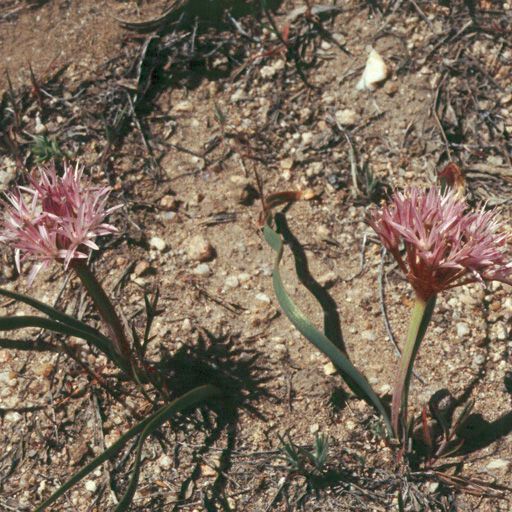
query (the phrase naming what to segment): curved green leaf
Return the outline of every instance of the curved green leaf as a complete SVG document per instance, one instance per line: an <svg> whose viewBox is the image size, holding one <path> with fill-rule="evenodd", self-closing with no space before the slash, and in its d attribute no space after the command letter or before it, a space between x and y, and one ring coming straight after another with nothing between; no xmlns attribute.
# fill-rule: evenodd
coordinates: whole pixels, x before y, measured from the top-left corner
<svg viewBox="0 0 512 512"><path fill-rule="evenodd" d="M4 296L26 304L43 313L55 320L79 329L90 332L96 336L103 338L105 342L109 343L111 341L96 329L79 320L56 309L55 308L33 298L25 295L16 293L5 289L0 288L0 296Z"/></svg>
<svg viewBox="0 0 512 512"><path fill-rule="evenodd" d="M102 336L98 336L89 330L85 330L50 319L37 316L14 316L10 317L0 317L0 331L6 331L32 327L45 329L62 334L73 336L86 340L95 346L100 350L113 362L120 368L128 374L131 370L124 360L117 353L108 339Z"/></svg>
<svg viewBox="0 0 512 512"><path fill-rule="evenodd" d="M69 479L46 500L36 508L35 512L41 512L54 502L68 490L103 463L117 454L130 439L142 432L138 443L135 467L127 490L121 501L116 508L116 512L122 512L126 510L132 500L138 481L141 452L143 442L146 437L174 415L197 405L202 402L215 396L220 396L221 392L218 388L212 385L204 385L193 389L162 408L148 418L144 419L118 439L115 443Z"/></svg>
<svg viewBox="0 0 512 512"><path fill-rule="evenodd" d="M353 388L357 386L356 392L360 390L365 394L367 399L378 411L382 416L390 435L394 434L389 417L382 403L366 379L353 365L340 349L320 331L313 326L288 295L283 284L279 269L283 251L283 240L267 223L264 227L264 235L267 242L276 253L276 257L272 277L274 290L278 301L282 309L290 321L299 331L304 336L329 358L340 371L349 385Z"/></svg>

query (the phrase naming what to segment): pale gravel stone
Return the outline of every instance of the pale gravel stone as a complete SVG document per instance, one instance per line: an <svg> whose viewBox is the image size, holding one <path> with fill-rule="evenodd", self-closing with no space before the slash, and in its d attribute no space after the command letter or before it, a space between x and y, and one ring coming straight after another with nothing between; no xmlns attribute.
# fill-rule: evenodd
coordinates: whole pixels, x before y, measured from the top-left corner
<svg viewBox="0 0 512 512"><path fill-rule="evenodd" d="M238 89L232 94L230 99L232 103L236 103L243 100L247 99L247 95L243 88L241 87Z"/></svg>
<svg viewBox="0 0 512 512"><path fill-rule="evenodd" d="M357 113L352 109L344 109L336 112L335 115L336 121L342 126L352 126L356 124L358 119Z"/></svg>
<svg viewBox="0 0 512 512"><path fill-rule="evenodd" d="M240 283L238 278L235 276L228 276L225 281L225 287L229 289L233 289L238 287Z"/></svg>
<svg viewBox="0 0 512 512"><path fill-rule="evenodd" d="M158 464L159 462L160 467L164 469L168 469L172 467L173 463L172 464L172 459L167 455L162 455L159 459Z"/></svg>
<svg viewBox="0 0 512 512"><path fill-rule="evenodd" d="M306 132L301 134L301 139L303 144L307 146L308 145L310 145L313 139L313 133L311 132Z"/></svg>
<svg viewBox="0 0 512 512"><path fill-rule="evenodd" d="M97 485L95 481L91 480L87 480L85 483L85 489L89 492L93 494L94 493L97 491Z"/></svg>
<svg viewBox="0 0 512 512"><path fill-rule="evenodd" d="M337 369L336 368L332 362L328 362L323 366L323 370L325 374L329 376L337 373Z"/></svg>
<svg viewBox="0 0 512 512"><path fill-rule="evenodd" d="M327 225L321 224L319 224L317 227L317 233L319 237L324 238L328 238L331 236L331 232Z"/></svg>
<svg viewBox="0 0 512 512"><path fill-rule="evenodd" d="M283 343L278 343L272 346L273 350L279 354L279 355L283 355L286 354L287 350L287 348L285 344Z"/></svg>
<svg viewBox="0 0 512 512"><path fill-rule="evenodd" d="M361 338L367 341L375 341L377 337L374 331L370 330L363 330L365 331L361 332Z"/></svg>
<svg viewBox="0 0 512 512"><path fill-rule="evenodd" d="M323 166L322 162L313 162L312 164L308 166L306 170L306 174L308 177L312 177L317 176L322 173Z"/></svg>
<svg viewBox="0 0 512 512"><path fill-rule="evenodd" d="M22 415L17 412L10 411L5 414L5 418L6 422L16 423L22 419Z"/></svg>
<svg viewBox="0 0 512 512"><path fill-rule="evenodd" d="M151 247L155 249L159 252L163 252L166 248L167 246L166 241L159 237L154 236L149 241L150 248Z"/></svg>
<svg viewBox="0 0 512 512"><path fill-rule="evenodd" d="M211 271L210 266L206 263L201 263L194 268L193 272L195 275L202 276L206 276L210 275Z"/></svg>
<svg viewBox="0 0 512 512"><path fill-rule="evenodd" d="M463 322L458 322L456 325L457 336L460 338L463 338L470 334L470 328L468 324Z"/></svg>
<svg viewBox="0 0 512 512"><path fill-rule="evenodd" d="M428 484L428 492L432 494L436 492L439 487L439 483L437 482L432 482Z"/></svg>
<svg viewBox="0 0 512 512"><path fill-rule="evenodd" d="M497 470L508 470L509 467L511 462L510 460L502 459L495 459L486 465L486 469L490 471Z"/></svg>
<svg viewBox="0 0 512 512"><path fill-rule="evenodd" d="M260 74L262 78L267 79L271 78L275 75L277 71L274 67L270 66L262 66L260 70Z"/></svg>
<svg viewBox="0 0 512 512"><path fill-rule="evenodd" d="M384 384L379 388L379 392L381 395L385 395L391 392L391 386L388 384Z"/></svg>
<svg viewBox="0 0 512 512"><path fill-rule="evenodd" d="M238 279L241 284L242 282L242 284L247 282L251 279L251 275L247 273L242 273L238 275Z"/></svg>
<svg viewBox="0 0 512 512"><path fill-rule="evenodd" d="M270 298L267 294L263 293L258 293L257 295L256 293L255 299L260 302L262 302L266 304L270 304L271 303L271 299Z"/></svg>
<svg viewBox="0 0 512 512"><path fill-rule="evenodd" d="M271 265L263 265L260 270L262 275L268 277L272 276L273 269Z"/></svg>
<svg viewBox="0 0 512 512"><path fill-rule="evenodd" d="M180 112L180 113L192 111L194 107L193 106L192 102L188 101L189 100L185 100L180 102L179 102L174 106L173 110L176 112Z"/></svg>
<svg viewBox="0 0 512 512"><path fill-rule="evenodd" d="M479 354L475 355L472 362L473 366L477 366L476 367L480 366L485 363L486 357L482 354Z"/></svg>
<svg viewBox="0 0 512 512"><path fill-rule="evenodd" d="M201 262L211 261L215 256L215 250L210 242L202 235L196 235L190 239L187 250L189 257L193 260Z"/></svg>
<svg viewBox="0 0 512 512"><path fill-rule="evenodd" d="M507 327L505 323L503 322L498 322L492 327L492 331L497 340L506 340L508 337Z"/></svg>

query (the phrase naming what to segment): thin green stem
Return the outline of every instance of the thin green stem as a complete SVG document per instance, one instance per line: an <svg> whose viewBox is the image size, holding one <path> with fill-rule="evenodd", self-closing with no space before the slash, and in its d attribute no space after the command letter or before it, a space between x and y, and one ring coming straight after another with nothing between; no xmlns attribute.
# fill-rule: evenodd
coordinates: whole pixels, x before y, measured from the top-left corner
<svg viewBox="0 0 512 512"><path fill-rule="evenodd" d="M77 274L93 301L98 310L103 321L107 327L116 351L121 357L129 363L132 359L130 346L126 337L125 332L119 317L112 303L106 294L101 285L89 268L86 262L82 260L76 259L71 262L70 266Z"/></svg>
<svg viewBox="0 0 512 512"><path fill-rule="evenodd" d="M397 437L401 437L399 428L400 411L402 418L402 428L406 429L409 390L413 367L416 357L432 316L436 301L436 295L432 295L427 301L417 296L411 315L406 343L403 350L398 377L395 386L393 394L391 415L392 425L394 432Z"/></svg>

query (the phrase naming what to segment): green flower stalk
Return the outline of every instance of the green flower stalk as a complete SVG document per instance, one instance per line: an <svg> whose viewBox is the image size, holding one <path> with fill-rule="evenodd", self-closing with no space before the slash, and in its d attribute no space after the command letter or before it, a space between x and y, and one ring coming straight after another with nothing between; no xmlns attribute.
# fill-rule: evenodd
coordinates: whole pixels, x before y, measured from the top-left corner
<svg viewBox="0 0 512 512"><path fill-rule="evenodd" d="M410 380L415 359L433 313L437 294L444 290L469 283L496 280L511 284L512 266L507 250L511 235L505 234L503 225L498 219L496 211L486 211L483 207L477 212L468 212L466 202L453 190L442 192L437 188L432 188L428 191L412 188L402 193L396 191L390 203L372 214L369 223L378 235L385 248L393 255L415 291L416 299L411 317L407 339L403 352L392 400L392 425L396 436L400 437L400 415L404 432L406 427L408 399ZM405 251L403 256L401 250L402 245Z"/></svg>
<svg viewBox="0 0 512 512"><path fill-rule="evenodd" d="M432 316L436 300L436 295L433 295L427 302L417 296L414 306L412 310L407 338L402 354L399 371L393 393L392 402L392 410L391 419L394 432L398 437L399 429L400 410L402 412L401 423L405 426L407 422L408 397L411 377L415 359Z"/></svg>

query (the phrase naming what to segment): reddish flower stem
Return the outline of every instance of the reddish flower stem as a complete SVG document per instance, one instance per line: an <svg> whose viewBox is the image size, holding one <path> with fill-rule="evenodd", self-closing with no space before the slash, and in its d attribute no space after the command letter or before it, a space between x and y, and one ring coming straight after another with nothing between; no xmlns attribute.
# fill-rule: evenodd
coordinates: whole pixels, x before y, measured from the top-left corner
<svg viewBox="0 0 512 512"><path fill-rule="evenodd" d="M85 260L81 259L74 259L70 262L70 266L76 273L92 299L103 321L107 327L116 352L127 362L129 368L132 357L130 346L126 337L125 332L119 317L112 303L93 273L92 273Z"/></svg>

